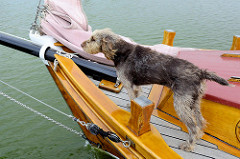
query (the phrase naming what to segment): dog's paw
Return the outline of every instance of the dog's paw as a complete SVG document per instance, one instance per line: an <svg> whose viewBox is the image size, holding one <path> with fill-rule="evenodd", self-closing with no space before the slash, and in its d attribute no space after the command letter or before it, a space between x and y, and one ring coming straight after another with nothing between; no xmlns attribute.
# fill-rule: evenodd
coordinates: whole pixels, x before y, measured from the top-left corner
<svg viewBox="0 0 240 159"><path fill-rule="evenodd" d="M188 142L187 141L185 142L181 144L180 144L179 148L182 150L187 151L189 152L194 150L194 146Z"/></svg>

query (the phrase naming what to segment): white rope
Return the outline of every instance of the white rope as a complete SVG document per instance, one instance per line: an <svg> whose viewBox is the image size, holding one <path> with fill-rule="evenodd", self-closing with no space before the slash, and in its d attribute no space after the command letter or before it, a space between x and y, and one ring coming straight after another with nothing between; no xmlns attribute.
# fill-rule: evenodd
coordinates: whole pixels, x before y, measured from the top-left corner
<svg viewBox="0 0 240 159"><path fill-rule="evenodd" d="M69 131L81 136L84 134L82 133L77 131L62 124L63 123L58 122L51 118L41 113L36 110L35 110L20 102L8 95L4 93L0 90L0 95L1 95L16 103L24 108L25 108L42 117L55 124L68 130ZM84 121L82 121L71 115L69 115L49 105L34 97L30 95L7 83L0 80L0 82L17 91L35 100L52 109L72 119L77 122L83 126L84 126L92 133L89 129L89 125L91 125L91 123L87 123ZM126 141L120 139L121 142L125 148L129 148L131 144L130 141L126 140ZM116 134L115 135L119 138Z"/></svg>
<svg viewBox="0 0 240 159"><path fill-rule="evenodd" d="M48 107L51 109L55 110L57 112L70 118L74 118L73 117L72 115L69 115L51 106L36 98L28 94L13 86L12 86L9 84L1 80L0 81L0 82L17 91L35 100Z"/></svg>
<svg viewBox="0 0 240 159"><path fill-rule="evenodd" d="M53 123L54 123L59 126L66 129L67 130L76 134L80 136L84 135L83 134L83 133L77 131L71 128L70 128L63 124L43 114L32 108L31 108L24 104L18 101L10 96L6 94L1 91L0 90L0 95L1 95L21 106L24 108L25 108L38 115L44 118Z"/></svg>
<svg viewBox="0 0 240 159"><path fill-rule="evenodd" d="M82 121L71 115L69 115L63 112L58 109L51 106L36 98L30 95L25 92L24 92L17 88L13 86L12 86L9 84L1 80L0 81L0 82L17 91L37 101L51 109L67 117L73 119L71 120L75 121L83 126L87 126L87 124L89 124L84 121Z"/></svg>

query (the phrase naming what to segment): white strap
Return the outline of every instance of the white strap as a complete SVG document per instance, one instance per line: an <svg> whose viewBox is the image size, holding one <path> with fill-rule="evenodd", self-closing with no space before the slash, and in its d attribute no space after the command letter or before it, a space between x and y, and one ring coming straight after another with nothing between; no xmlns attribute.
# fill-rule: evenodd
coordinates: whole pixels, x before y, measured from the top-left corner
<svg viewBox="0 0 240 159"><path fill-rule="evenodd" d="M46 50L51 46L47 45L43 45L40 50L39 52L39 56L42 60L45 65L49 66L48 62L49 61L45 60L45 56Z"/></svg>

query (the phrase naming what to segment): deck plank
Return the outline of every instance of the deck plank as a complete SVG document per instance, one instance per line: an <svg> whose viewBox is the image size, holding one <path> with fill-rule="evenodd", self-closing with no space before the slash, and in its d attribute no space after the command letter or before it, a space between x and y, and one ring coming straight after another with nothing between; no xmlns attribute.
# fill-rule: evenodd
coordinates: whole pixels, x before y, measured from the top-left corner
<svg viewBox="0 0 240 159"><path fill-rule="evenodd" d="M181 129L180 127L169 122L165 120L152 115L151 119L151 123L155 125L159 125L160 126L174 129L178 130L182 130Z"/></svg>
<svg viewBox="0 0 240 159"><path fill-rule="evenodd" d="M176 139L184 141L188 139L188 133L181 131L181 129L178 129L166 126L167 125L158 124L154 124L154 125L162 135L170 136L174 139ZM199 140L197 143L198 145L202 145L210 148L217 149L217 146L208 142L203 140ZM158 123L163 123L160 118L155 117L155 121L153 122ZM158 121L160 122L156 122L156 118ZM168 124L169 125L172 123Z"/></svg>
<svg viewBox="0 0 240 159"><path fill-rule="evenodd" d="M185 159L216 159L214 158L200 154L188 152L183 151L175 147L172 147L170 146L173 150Z"/></svg>

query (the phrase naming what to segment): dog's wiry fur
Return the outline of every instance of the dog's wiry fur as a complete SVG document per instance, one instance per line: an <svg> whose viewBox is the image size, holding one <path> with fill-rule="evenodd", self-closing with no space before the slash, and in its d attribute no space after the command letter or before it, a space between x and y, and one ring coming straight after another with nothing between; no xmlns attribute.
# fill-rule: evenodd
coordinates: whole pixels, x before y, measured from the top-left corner
<svg viewBox="0 0 240 159"><path fill-rule="evenodd" d="M114 62L117 72L117 74L124 86L128 91L131 100L135 98L140 94L140 85L151 84L160 84L168 87L173 91L174 105L176 112L181 120L187 127L189 134L189 139L180 146L181 149L188 151L193 150L195 142L202 137L204 128L206 124L206 122L201 114L200 107L200 102L203 95L204 94L205 80L211 80L223 85L229 85L227 81L211 72L200 69L188 61L160 53L139 45L134 45L125 41L108 29L101 30L96 30L93 34L90 39L82 43L83 49L87 52L93 54L101 52L110 60Z"/></svg>

